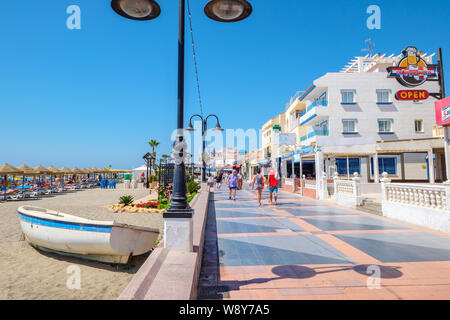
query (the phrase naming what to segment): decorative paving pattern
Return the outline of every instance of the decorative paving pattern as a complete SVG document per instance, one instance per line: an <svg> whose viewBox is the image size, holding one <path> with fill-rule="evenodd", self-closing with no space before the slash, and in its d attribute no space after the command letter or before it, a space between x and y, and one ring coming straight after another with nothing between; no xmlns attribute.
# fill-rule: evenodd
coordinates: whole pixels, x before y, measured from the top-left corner
<svg viewBox="0 0 450 320"><path fill-rule="evenodd" d="M221 210L217 209L216 214L217 218L240 218L263 217L273 217L282 216L282 214L271 209L267 208L259 208L257 209L247 209L238 211L232 210Z"/></svg>
<svg viewBox="0 0 450 320"><path fill-rule="evenodd" d="M219 239L219 247L221 252L219 255L220 266L226 266L267 265L276 265L280 264L284 265L301 264L328 264L353 263L353 261L331 246L314 236L310 235L294 235L292 236L280 236L274 237L270 236L250 237L236 237Z"/></svg>
<svg viewBox="0 0 450 320"><path fill-rule="evenodd" d="M244 185L244 190L238 191L236 201L229 201L226 189L214 192L209 208L202 265L198 289L198 299L233 299L252 300L275 299L377 299L450 299L450 235L432 231L388 219L310 199L302 199L297 195L281 192L278 205L269 205L267 191L263 192L263 207L257 207L255 194ZM380 276L380 288L370 289L368 285L375 269Z"/></svg>
<svg viewBox="0 0 450 320"><path fill-rule="evenodd" d="M374 257L381 262L409 262L432 261L450 261L450 239L444 239L431 234L430 233L392 233L370 234L335 235L338 238L346 242L364 252Z"/></svg>
<svg viewBox="0 0 450 320"><path fill-rule="evenodd" d="M304 229L287 219L274 218L274 219L268 218L270 219L259 219L219 220L217 222L217 229L219 234L256 233L281 232L299 232L304 231Z"/></svg>
<svg viewBox="0 0 450 320"><path fill-rule="evenodd" d="M332 208L315 207L311 207L309 208L287 208L283 210L285 210L289 213L295 216L324 216L345 215L357 215L358 213L352 211L348 211L344 209Z"/></svg>
<svg viewBox="0 0 450 320"><path fill-rule="evenodd" d="M393 229L400 230L408 228L395 224L391 223L378 219L370 217L362 216L357 216L355 217L341 217L319 218L304 218L303 220L312 225L322 230L327 231L352 230L384 230Z"/></svg>

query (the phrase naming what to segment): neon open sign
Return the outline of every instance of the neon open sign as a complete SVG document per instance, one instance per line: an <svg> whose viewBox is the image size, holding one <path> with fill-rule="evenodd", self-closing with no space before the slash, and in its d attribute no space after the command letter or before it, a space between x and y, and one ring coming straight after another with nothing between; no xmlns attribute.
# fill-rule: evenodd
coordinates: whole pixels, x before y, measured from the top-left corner
<svg viewBox="0 0 450 320"><path fill-rule="evenodd" d="M428 99L430 95L428 91L424 90L401 90L396 93L396 99L399 100L406 100L410 101L415 100L424 100Z"/></svg>

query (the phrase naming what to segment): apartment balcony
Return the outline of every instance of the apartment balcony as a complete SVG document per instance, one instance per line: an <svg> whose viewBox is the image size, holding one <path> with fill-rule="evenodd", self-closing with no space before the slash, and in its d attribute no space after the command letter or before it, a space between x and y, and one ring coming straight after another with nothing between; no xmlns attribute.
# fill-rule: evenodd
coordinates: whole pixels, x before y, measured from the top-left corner
<svg viewBox="0 0 450 320"><path fill-rule="evenodd" d="M433 129L433 137L444 137L444 127L440 127L434 126Z"/></svg>
<svg viewBox="0 0 450 320"><path fill-rule="evenodd" d="M324 137L329 136L329 131L328 129L326 130L321 130L313 131L305 135L300 138L301 144L303 146L309 146L313 143L316 143L316 145L319 138L320 140L320 137Z"/></svg>
<svg viewBox="0 0 450 320"><path fill-rule="evenodd" d="M319 123L323 121L328 119L329 116L328 109L324 107L328 107L328 101L324 100L320 101L316 101L309 105L300 115L299 121L299 125L306 125L311 126Z"/></svg>

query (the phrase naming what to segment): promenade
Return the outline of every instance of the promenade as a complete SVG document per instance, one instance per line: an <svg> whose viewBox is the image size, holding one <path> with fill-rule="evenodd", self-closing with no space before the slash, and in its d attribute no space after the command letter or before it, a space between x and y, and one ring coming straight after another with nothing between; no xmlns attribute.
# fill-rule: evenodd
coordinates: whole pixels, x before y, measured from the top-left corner
<svg viewBox="0 0 450 320"><path fill-rule="evenodd" d="M418 227L351 209L338 207L329 202L300 197L290 193L280 192L278 206L268 204L268 191L263 192L264 205L258 208L255 195L246 187L238 193L236 201L228 200L228 192L224 186L212 194L208 215L203 261L198 290L198 299L248 299L252 300L273 299L294 300L356 299L450 299L450 235Z"/></svg>

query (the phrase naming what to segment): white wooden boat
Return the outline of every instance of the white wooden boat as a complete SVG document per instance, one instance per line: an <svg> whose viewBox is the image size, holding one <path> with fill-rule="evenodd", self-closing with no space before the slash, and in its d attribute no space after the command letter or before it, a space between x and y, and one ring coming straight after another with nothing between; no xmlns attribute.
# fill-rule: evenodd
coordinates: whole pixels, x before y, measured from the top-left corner
<svg viewBox="0 0 450 320"><path fill-rule="evenodd" d="M17 210L22 230L27 241L33 246L45 251L55 252L61 254L75 256L87 259L117 264L127 264L131 257L143 254L151 250L159 235L160 230L116 223L112 221L96 221L42 208L30 206L22 206Z"/></svg>

